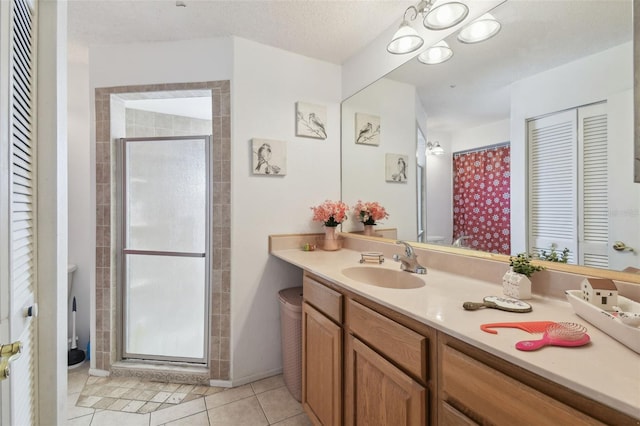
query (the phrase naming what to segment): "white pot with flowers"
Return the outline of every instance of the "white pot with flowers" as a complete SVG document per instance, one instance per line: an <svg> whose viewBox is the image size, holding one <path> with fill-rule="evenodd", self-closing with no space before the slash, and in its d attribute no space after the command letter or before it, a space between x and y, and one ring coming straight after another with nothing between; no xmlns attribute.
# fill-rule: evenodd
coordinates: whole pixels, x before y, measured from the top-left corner
<svg viewBox="0 0 640 426"><path fill-rule="evenodd" d="M377 222L383 219L387 219L389 216L384 207L377 202L363 202L359 199L357 203L354 207L353 210L359 221L363 223L364 227L363 235L370 236L375 236L374 228L373 227L377 225Z"/></svg>
<svg viewBox="0 0 640 426"><path fill-rule="evenodd" d="M315 207L310 207L313 211L313 221L318 221L323 223L325 228L325 237L323 243L323 249L329 251L334 251L340 249L340 239L336 232L337 226L347 219L347 212L349 209L348 205L341 201L333 201L327 200L322 204Z"/></svg>
<svg viewBox="0 0 640 426"><path fill-rule="evenodd" d="M531 290L531 276L536 272L545 269L541 266L531 264L532 258L530 254L526 253L521 253L510 257L510 268L503 277L503 293L508 296L519 299L529 299L532 297Z"/></svg>

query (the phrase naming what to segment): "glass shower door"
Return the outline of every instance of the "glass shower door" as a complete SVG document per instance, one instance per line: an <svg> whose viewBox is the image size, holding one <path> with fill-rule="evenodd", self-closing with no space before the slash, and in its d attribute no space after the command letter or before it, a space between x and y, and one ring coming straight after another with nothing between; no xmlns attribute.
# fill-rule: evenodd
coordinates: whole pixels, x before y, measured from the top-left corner
<svg viewBox="0 0 640 426"><path fill-rule="evenodd" d="M122 139L123 164L122 258L123 300L123 358L178 361L205 363L207 352L209 283L209 193L209 149L210 139L207 135L176 138L138 138Z"/></svg>

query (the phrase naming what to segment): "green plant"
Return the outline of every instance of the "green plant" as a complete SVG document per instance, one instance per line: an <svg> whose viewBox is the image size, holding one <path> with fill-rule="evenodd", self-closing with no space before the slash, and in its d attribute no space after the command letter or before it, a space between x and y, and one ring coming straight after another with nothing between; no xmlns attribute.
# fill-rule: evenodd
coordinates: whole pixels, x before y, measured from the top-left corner
<svg viewBox="0 0 640 426"><path fill-rule="evenodd" d="M551 261L549 262L567 263L568 261L570 250L565 247L560 255L556 250L556 245L551 245L551 250L548 254L545 250L541 250L539 256L540 260Z"/></svg>
<svg viewBox="0 0 640 426"><path fill-rule="evenodd" d="M524 275L530 278L535 272L540 271L545 269L544 267L536 265L532 265L531 262L533 258L530 254L526 253L519 253L514 257L510 255L510 265L513 271Z"/></svg>

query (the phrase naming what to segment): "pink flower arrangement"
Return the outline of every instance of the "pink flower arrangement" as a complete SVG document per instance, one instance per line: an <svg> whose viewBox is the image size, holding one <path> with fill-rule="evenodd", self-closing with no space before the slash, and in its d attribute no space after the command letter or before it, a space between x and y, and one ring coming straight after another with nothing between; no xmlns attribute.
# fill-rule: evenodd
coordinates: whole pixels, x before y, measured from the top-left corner
<svg viewBox="0 0 640 426"><path fill-rule="evenodd" d="M310 207L313 211L313 221L318 221L323 222L326 227L335 227L347 219L347 212L349 208L348 205L341 201L333 201L327 200L322 204L315 207Z"/></svg>
<svg viewBox="0 0 640 426"><path fill-rule="evenodd" d="M376 225L376 221L388 218L389 216L384 207L377 202L363 202L360 199L354 208L354 212L359 218L362 223L366 225Z"/></svg>

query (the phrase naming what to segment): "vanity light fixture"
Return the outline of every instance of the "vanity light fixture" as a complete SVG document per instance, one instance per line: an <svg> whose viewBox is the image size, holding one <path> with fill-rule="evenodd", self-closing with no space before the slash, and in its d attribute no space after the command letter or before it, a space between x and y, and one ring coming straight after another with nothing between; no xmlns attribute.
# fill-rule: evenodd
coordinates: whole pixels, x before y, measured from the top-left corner
<svg viewBox="0 0 640 426"><path fill-rule="evenodd" d="M496 20L494 16L489 13L483 15L468 25L461 29L457 37L458 40L463 43L470 44L478 43L489 39L497 35L501 28L501 24Z"/></svg>
<svg viewBox="0 0 640 426"><path fill-rule="evenodd" d="M405 16L399 28L395 33L391 41L387 47L387 51L393 54L404 54L413 52L419 49L424 44L424 40L420 36L415 29L410 26L409 21L406 20L406 13L412 8L408 8L405 12ZM415 17L411 20L415 19Z"/></svg>
<svg viewBox="0 0 640 426"><path fill-rule="evenodd" d="M466 4L456 1L441 4L431 9L424 17L423 24L427 29L436 30L442 30L450 28L460 23L467 17L469 10Z"/></svg>
<svg viewBox="0 0 640 426"><path fill-rule="evenodd" d="M419 54L417 58L419 62L429 65L433 65L442 63L450 59L453 55L453 51L446 42L442 40Z"/></svg>
<svg viewBox="0 0 640 426"><path fill-rule="evenodd" d="M405 54L414 52L424 45L424 40L413 27L411 27L410 22L414 21L420 16L422 16L424 28L435 30L442 30L453 27L461 22L467 17L469 10L465 4L458 1L451 1L440 4L434 7L436 0L422 0L415 6L411 6L406 9L403 16L403 20L399 28L394 34L391 41L387 46L387 51L393 54Z"/></svg>
<svg viewBox="0 0 640 426"><path fill-rule="evenodd" d="M438 156L443 155L445 151L444 150L440 145L441 144L437 141L435 142L427 142L426 146L426 150L425 154L428 155L434 155Z"/></svg>

